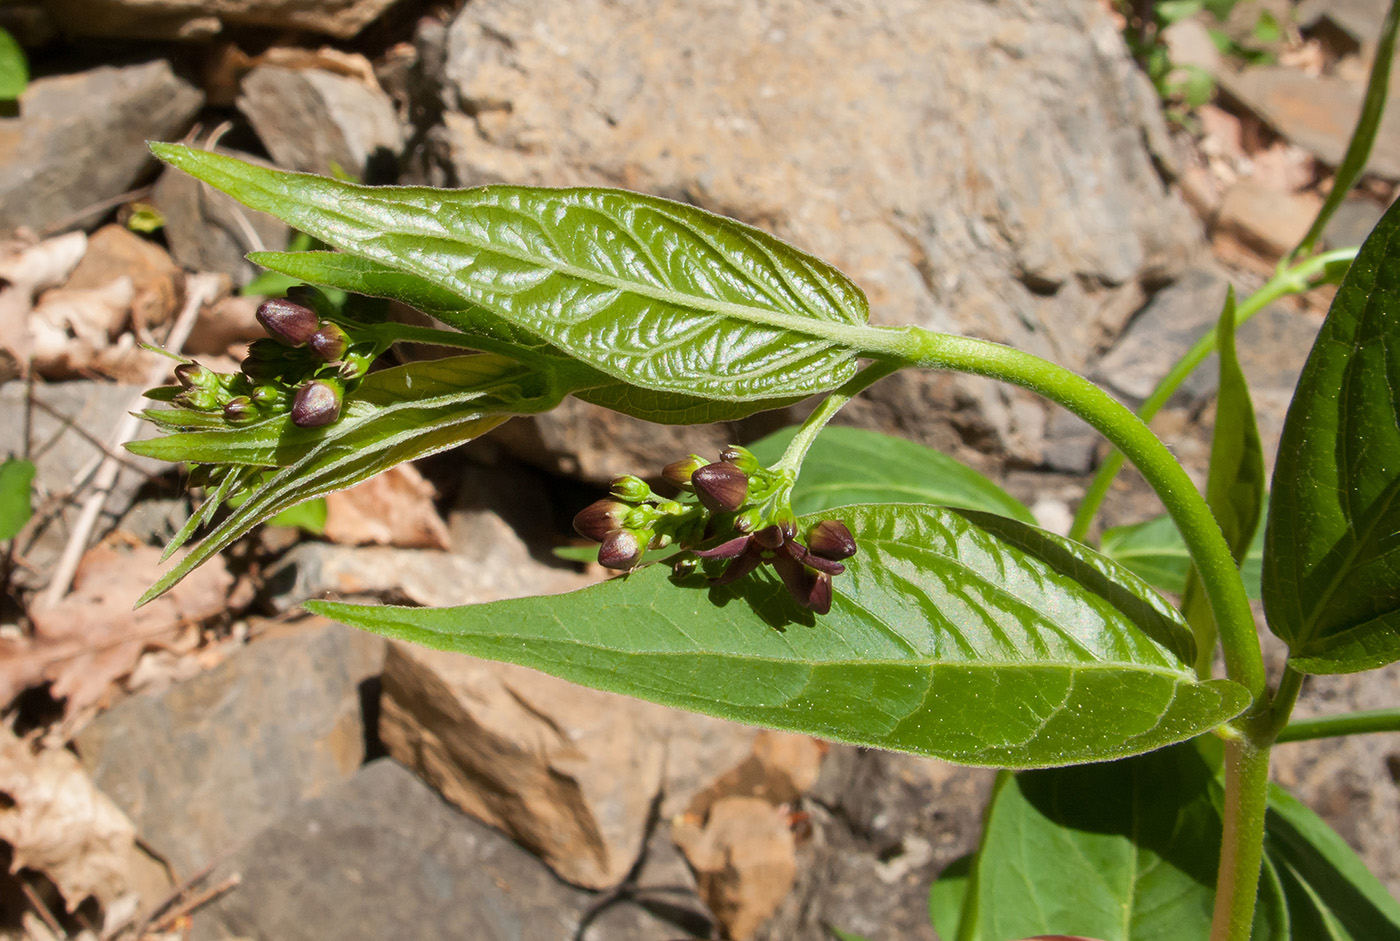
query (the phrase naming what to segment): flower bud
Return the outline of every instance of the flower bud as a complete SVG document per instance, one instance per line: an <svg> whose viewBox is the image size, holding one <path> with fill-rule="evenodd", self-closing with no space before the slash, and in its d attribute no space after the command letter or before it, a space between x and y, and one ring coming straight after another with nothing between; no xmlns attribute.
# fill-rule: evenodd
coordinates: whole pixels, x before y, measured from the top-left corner
<svg viewBox="0 0 1400 941"><path fill-rule="evenodd" d="M281 342L291 346L301 346L320 328L319 318L313 310L300 304L284 299L268 299L256 310L256 318L270 336Z"/></svg>
<svg viewBox="0 0 1400 941"><path fill-rule="evenodd" d="M619 499L633 503L643 502L652 496L650 489L646 483L637 477L629 475L616 477L611 483L611 493Z"/></svg>
<svg viewBox="0 0 1400 941"><path fill-rule="evenodd" d="M661 472L663 479L680 489L690 489L692 475L698 469L710 463L696 455L692 454L687 458L673 462L665 466Z"/></svg>
<svg viewBox="0 0 1400 941"><path fill-rule="evenodd" d="M598 553L598 563L606 568L622 571L631 570L641 558L643 551L642 540L634 533L627 530L616 530L606 537Z"/></svg>
<svg viewBox="0 0 1400 941"><path fill-rule="evenodd" d="M832 607L833 594L831 576L822 573L817 575L815 582L811 586L805 606L818 615L827 615Z"/></svg>
<svg viewBox="0 0 1400 941"><path fill-rule="evenodd" d="M349 338L345 331L335 324L328 323L313 333L307 338L306 343L321 359L331 363L341 361L349 347Z"/></svg>
<svg viewBox="0 0 1400 941"><path fill-rule="evenodd" d="M313 380L302 386L298 391L293 402L291 413L293 424L303 428L316 428L332 423L339 417L342 401L342 396L339 390L328 382L320 380Z"/></svg>
<svg viewBox="0 0 1400 941"><path fill-rule="evenodd" d="M754 532L753 541L763 548L773 550L780 548L787 540L781 528L776 525L770 525Z"/></svg>
<svg viewBox="0 0 1400 941"><path fill-rule="evenodd" d="M218 393L210 389L192 388L177 394L173 400L175 404L199 411L210 411L220 407L220 402Z"/></svg>
<svg viewBox="0 0 1400 941"><path fill-rule="evenodd" d="M174 374L177 381L183 388L188 389L194 388L214 390L218 384L218 375L211 370L195 362L184 362L175 367Z"/></svg>
<svg viewBox="0 0 1400 941"><path fill-rule="evenodd" d="M574 529L581 535L596 542L603 542L609 533L620 528L623 520L630 508L625 504L609 499L602 499L591 504L576 515L573 521Z"/></svg>
<svg viewBox="0 0 1400 941"><path fill-rule="evenodd" d="M352 352L345 356L338 370L338 376L347 382L352 382L361 378L367 373L371 364L371 359L367 354Z"/></svg>
<svg viewBox="0 0 1400 941"><path fill-rule="evenodd" d="M257 411L250 396L237 396L225 403L223 409L223 418L231 424L240 424L249 422L258 417Z"/></svg>
<svg viewBox="0 0 1400 941"><path fill-rule="evenodd" d="M856 542L846 525L838 520L825 520L818 523L809 530L807 538L808 549L811 553L829 560L841 560L853 556L857 550Z"/></svg>
<svg viewBox="0 0 1400 941"><path fill-rule="evenodd" d="M747 449L737 445L730 445L721 452L720 457L721 461L731 463L747 474L753 474L762 469L762 466L755 456Z"/></svg>
<svg viewBox="0 0 1400 941"><path fill-rule="evenodd" d="M262 408L268 408L275 407L281 404L283 400L283 393L279 388L273 385L259 385L252 390L249 397L254 404Z"/></svg>
<svg viewBox="0 0 1400 941"><path fill-rule="evenodd" d="M704 466L695 470L691 478L693 488L701 504L712 512L733 512L743 506L748 494L749 479L747 475L732 463L722 462Z"/></svg>

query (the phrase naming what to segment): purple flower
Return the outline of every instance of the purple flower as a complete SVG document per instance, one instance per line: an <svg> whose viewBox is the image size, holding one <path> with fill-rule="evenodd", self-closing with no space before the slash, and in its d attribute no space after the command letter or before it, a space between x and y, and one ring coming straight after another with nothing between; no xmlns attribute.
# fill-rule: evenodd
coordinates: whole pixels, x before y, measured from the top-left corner
<svg viewBox="0 0 1400 941"><path fill-rule="evenodd" d="M794 527L774 525L730 539L708 549L696 550L693 555L704 560L730 560L723 572L712 581L717 585L730 584L764 564L772 564L795 601L803 607L823 615L829 613L833 596L831 578L846 571L841 562L813 551L796 540ZM840 527L841 533L822 531L823 547L849 556L855 552L855 541L844 524L830 520Z"/></svg>

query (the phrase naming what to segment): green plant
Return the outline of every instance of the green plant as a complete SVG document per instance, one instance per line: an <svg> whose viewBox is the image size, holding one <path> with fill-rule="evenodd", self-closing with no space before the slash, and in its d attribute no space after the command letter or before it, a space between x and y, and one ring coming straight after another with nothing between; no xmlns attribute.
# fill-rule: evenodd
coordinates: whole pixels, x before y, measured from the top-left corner
<svg viewBox="0 0 1400 941"><path fill-rule="evenodd" d="M11 101L19 97L26 87L29 79L28 62L21 46L8 31L0 27L0 101Z"/></svg>
<svg viewBox="0 0 1400 941"><path fill-rule="evenodd" d="M270 334L233 377L184 364L179 385L153 392L173 407L145 412L167 435L129 446L143 455L193 463L211 495L170 548L215 525L142 599L151 600L261 520L394 465L468 441L511 417L549 410L569 394L650 421L685 423L736 418L815 394L825 398L799 430L707 459L681 456L660 473L681 492L672 499L627 476L575 523L600 542L599 561L629 574L572 594L439 610L308 602L308 609L391 637L529 666L581 683L732 719L972 764L1043 770L1002 777L979 853L934 886L930 912L946 937L993 939L1062 932L1108 937L1400 937L1400 907L1321 821L1267 782L1270 748L1282 739L1400 728L1400 711L1288 725L1304 673L1356 672L1400 660L1400 249L1400 209L1391 209L1360 251L1290 259L1263 297L1345 275L1289 411L1261 552L1267 623L1292 652L1281 684L1270 690L1241 564L1247 560L1264 507L1263 473L1249 395L1233 353L1234 328L1263 302L1228 298L1213 338L1223 367L1209 482L1204 498L1145 423L1089 381L1040 358L996 344L909 327L871 327L862 292L836 269L757 230L685 205L614 190L376 188L255 167L220 155L162 143L153 149L167 162L341 251L254 254L257 263L300 281L409 303L454 329L426 329L348 314L305 287L262 308ZM825 426L844 404L873 383L905 367L955 370L1018 384L1068 408L1106 435L1160 496L1190 564L1171 570L1179 610L1126 567L1082 542L1036 529L1026 509L970 470L907 442ZM401 340L460 348L471 353L370 372L374 357ZM671 565L646 564L648 551L667 553ZM1218 646L1226 676L1210 674Z"/></svg>

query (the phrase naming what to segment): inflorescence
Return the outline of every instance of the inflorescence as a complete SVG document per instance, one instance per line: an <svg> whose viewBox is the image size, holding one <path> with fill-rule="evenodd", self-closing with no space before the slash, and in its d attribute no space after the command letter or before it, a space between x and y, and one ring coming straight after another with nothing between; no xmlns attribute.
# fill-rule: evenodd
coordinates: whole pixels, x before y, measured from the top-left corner
<svg viewBox="0 0 1400 941"><path fill-rule="evenodd" d="M657 496L643 480L629 475L614 479L611 495L588 506L575 517L574 526L580 534L601 544L597 559L604 567L625 572L639 564L646 550L678 545L688 552L676 565L679 574L703 562L727 561L722 571L710 580L716 585L730 584L765 564L771 564L798 605L826 615L832 604L832 577L846 571L841 561L854 555L858 547L847 526L839 520L823 520L808 530L805 545L797 539L797 522L788 502L794 478L791 472L767 469L745 448L730 446L714 464L694 455L666 466L661 477L683 492L676 500Z"/></svg>

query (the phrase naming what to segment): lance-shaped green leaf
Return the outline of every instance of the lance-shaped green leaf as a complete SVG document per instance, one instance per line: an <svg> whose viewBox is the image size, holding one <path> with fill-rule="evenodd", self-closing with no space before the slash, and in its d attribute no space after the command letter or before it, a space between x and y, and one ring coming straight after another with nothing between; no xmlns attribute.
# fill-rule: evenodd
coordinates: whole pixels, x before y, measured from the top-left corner
<svg viewBox="0 0 1400 941"><path fill-rule="evenodd" d="M1217 328L1217 346L1220 369L1212 445L1205 497L1222 531L1237 565L1243 562L1259 525L1265 485L1263 452L1247 381L1238 359L1235 344L1235 298L1230 287ZM1217 633L1215 619L1197 572L1192 565L1183 594L1182 610L1196 633L1198 649L1198 670L1204 675L1210 671Z"/></svg>
<svg viewBox="0 0 1400 941"><path fill-rule="evenodd" d="M1265 608L1269 627L1290 646L1292 666L1307 673L1340 673L1371 669L1400 659L1400 207L1392 206L1366 240L1343 281L1302 372L1282 433L1269 507L1263 578Z"/></svg>
<svg viewBox="0 0 1400 941"><path fill-rule="evenodd" d="M1227 680L1199 681L1191 670L1190 633L1172 607L1134 576L1078 544L1000 516L919 505L853 506L799 520L799 532L824 517L846 521L861 548L835 582L832 612L820 618L794 604L781 582L765 568L725 587L708 587L702 573L675 581L667 567L655 566L570 594L433 610L308 602L307 608L390 637L536 668L578 683L735 720L972 764L1031 766L1098 760L1143 751L1198 734L1236 715L1249 700L1243 688Z"/></svg>
<svg viewBox="0 0 1400 941"><path fill-rule="evenodd" d="M21 531L32 515L32 501L31 484L36 471L35 465L27 459L8 459L0 463L0 541L11 539Z"/></svg>
<svg viewBox="0 0 1400 941"><path fill-rule="evenodd" d="M479 349L503 354L560 375L560 380L580 399L648 421L669 424L688 424L735 420L763 410L781 407L800 397L738 402L721 401L679 392L644 389L621 382L571 357L533 334L498 317L487 310L417 276L395 270L377 262L344 253L318 252L277 253L261 252L248 256L256 263L305 282L355 293L398 300L456 328Z"/></svg>
<svg viewBox="0 0 1400 941"><path fill-rule="evenodd" d="M1161 515L1140 523L1110 528L1104 532L1100 551L1161 590L1179 595L1183 594L1190 565L1190 555L1175 524L1169 516ZM1261 596L1260 584L1264 539L1264 526L1256 526L1255 532L1241 565L1241 572L1249 598L1258 600ZM1268 502L1265 498L1261 516L1266 512Z"/></svg>
<svg viewBox="0 0 1400 941"><path fill-rule="evenodd" d="M873 431L841 426L827 426L806 454L792 497L792 508L801 515L850 504L884 502L928 503L991 512L1034 524L1036 520L1025 506L985 476L953 458L914 442ZM778 461L798 430L796 426L775 432L748 447L763 464L772 465Z"/></svg>
<svg viewBox="0 0 1400 941"><path fill-rule="evenodd" d="M876 331L866 325L868 306L861 291L836 269L755 228L683 204L618 190L493 186L453 191L411 187L371 187L257 167L225 156L174 145L155 144L156 156L257 209L266 211L340 249L428 281L537 336L571 356L633 386L738 401L808 394L835 388L854 373L857 351Z"/></svg>
<svg viewBox="0 0 1400 941"><path fill-rule="evenodd" d="M511 417L547 409L557 403L557 395L527 367L503 357L483 354L414 363L370 375L355 392L355 399L338 421L318 429L297 429L285 415L249 426L185 432L128 445L133 452L161 459L227 467L239 473L240 485L262 467L275 468L239 505L140 599L139 605L152 600L255 525L305 501L348 487L401 463L434 454L478 437ZM193 522L177 535L174 545L189 537L198 522ZM219 501L231 495L226 485L213 495ZM203 519L213 512L205 506Z"/></svg>

